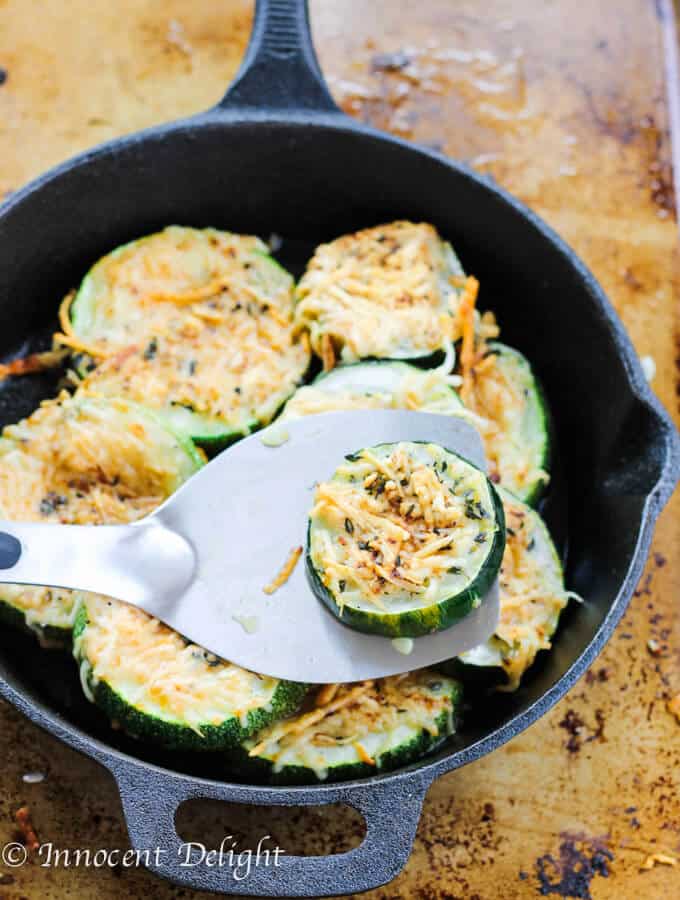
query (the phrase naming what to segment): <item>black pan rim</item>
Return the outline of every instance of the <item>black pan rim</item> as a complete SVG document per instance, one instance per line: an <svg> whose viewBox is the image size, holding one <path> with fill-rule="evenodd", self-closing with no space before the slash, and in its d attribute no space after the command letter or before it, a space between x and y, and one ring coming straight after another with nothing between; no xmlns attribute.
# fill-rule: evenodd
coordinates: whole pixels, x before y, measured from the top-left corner
<svg viewBox="0 0 680 900"><path fill-rule="evenodd" d="M285 796L287 802L334 802L366 791L377 784L395 784L416 779L425 786L444 773L460 767L497 748L527 728L560 700L597 657L624 613L643 568L651 542L654 524L680 473L680 442L668 415L645 380L637 354L614 309L591 272L569 246L542 219L490 179L432 149L415 145L357 122L341 113L296 112L247 109L232 110L218 109L113 140L66 160L9 196L0 207L0 221L35 192L70 171L139 144L205 129L235 129L257 125L270 128L326 129L390 144L416 157L426 158L475 182L480 189L490 191L516 214L523 226L535 228L577 273L601 316L622 363L632 398L642 404L665 434L666 450L662 472L646 498L631 562L606 617L587 646L566 672L530 707L464 749L453 749L441 759L421 760L404 769L334 785L319 784L284 787L226 782L180 773L146 761L112 747L26 697L0 677L0 694L32 721L78 751L96 760L115 773L127 768L141 768L195 789L198 795L217 786L228 789L234 802L277 803Z"/></svg>

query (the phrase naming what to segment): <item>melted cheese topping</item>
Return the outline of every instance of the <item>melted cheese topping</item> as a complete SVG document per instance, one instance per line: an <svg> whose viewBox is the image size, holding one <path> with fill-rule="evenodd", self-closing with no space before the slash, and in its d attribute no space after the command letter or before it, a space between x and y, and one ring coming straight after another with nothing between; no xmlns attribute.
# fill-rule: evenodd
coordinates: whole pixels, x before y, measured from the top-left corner
<svg viewBox="0 0 680 900"><path fill-rule="evenodd" d="M493 352L485 354L473 365L465 396L465 403L478 417L477 424L483 439L489 467L490 477L521 497L526 495L537 482L549 480L549 476L542 467L545 450L545 439L539 439L545 429L535 392L535 386L529 366L512 352L498 354Z"/></svg>
<svg viewBox="0 0 680 900"><path fill-rule="evenodd" d="M352 386L345 378L336 388L334 375L346 371L351 375L350 370L337 369L331 376L319 379L315 384L299 388L285 406L281 419L289 419L326 412L359 409L402 409L444 414L465 416L465 411L457 396L452 389L451 378L442 369L421 370L407 364L392 363L362 365L365 374L357 376L359 383ZM381 371L387 367L393 377L385 377Z"/></svg>
<svg viewBox="0 0 680 900"><path fill-rule="evenodd" d="M263 730L256 738L246 743L250 756L266 759L273 763L274 771L279 772L287 766L300 766L312 770L321 781L327 777L328 770L335 766L362 762L379 768L383 754L413 742L423 730L433 737L444 737L453 731L452 682L424 668L415 672L357 684L327 685L318 691L315 709ZM444 730L439 726L444 715L447 721Z"/></svg>
<svg viewBox="0 0 680 900"><path fill-rule="evenodd" d="M256 709L269 709L279 681L252 673L218 658L201 648L187 642L179 634L137 608L90 593L85 600L89 622L75 642L74 652L87 666L87 680L92 687L102 680L134 708L146 714L187 726L199 733L203 725L219 725L235 717L245 726L249 712Z"/></svg>
<svg viewBox="0 0 680 900"><path fill-rule="evenodd" d="M0 517L11 520L52 522L71 524L113 524L134 521L154 509L199 466L198 457L194 458L147 412L121 400L106 402L86 398L74 399L65 395L56 401L46 402L27 419L4 429L0 443ZM68 628L72 625L74 612L73 594L69 591L4 584L0 590L0 597L24 613L28 625L34 627L46 625Z"/></svg>
<svg viewBox="0 0 680 900"><path fill-rule="evenodd" d="M270 420L301 379L309 363L308 339L293 335L293 280L268 254L266 246L257 238L216 231L171 227L112 252L97 263L85 279L74 302L72 334L60 339L92 353L102 362L85 381L86 390L108 396L123 396L155 408L171 408L177 426L187 422L193 413L242 433Z"/></svg>
<svg viewBox="0 0 680 900"><path fill-rule="evenodd" d="M484 474L463 460L437 446L403 442L362 450L337 469L331 481L318 484L310 520L310 551L314 568L342 611L343 607L397 611L433 605L459 592L478 574L498 527L493 512L493 503Z"/></svg>
<svg viewBox="0 0 680 900"><path fill-rule="evenodd" d="M67 631L72 628L77 610L73 591L51 588L33 587L24 585L4 584L0 589L0 602L4 602L17 609L23 614L26 626L34 632L41 645L47 647L64 643L56 639L52 641L44 632L45 627Z"/></svg>
<svg viewBox="0 0 680 900"><path fill-rule="evenodd" d="M422 356L442 348L446 342L457 339L455 314L464 275L451 247L441 239L432 225L399 221L347 235L318 247L298 285L296 319L299 326L309 328L312 346L328 369L329 339L343 363L369 357L399 357Z"/></svg>
<svg viewBox="0 0 680 900"><path fill-rule="evenodd" d="M506 521L506 545L499 576L500 596L500 620L495 634L488 643L460 656L463 661L484 665L501 665L508 676L507 690L516 690L523 674L533 662L539 650L549 648L561 612L567 604L570 593L564 590L561 564L546 528L537 513L503 491L502 496Z"/></svg>

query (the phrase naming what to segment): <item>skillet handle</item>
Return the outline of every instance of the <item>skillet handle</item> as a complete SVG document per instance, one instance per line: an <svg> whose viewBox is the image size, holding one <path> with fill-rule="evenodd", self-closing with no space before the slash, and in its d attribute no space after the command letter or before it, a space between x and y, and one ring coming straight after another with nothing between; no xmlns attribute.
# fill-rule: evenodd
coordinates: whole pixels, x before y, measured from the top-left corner
<svg viewBox="0 0 680 900"><path fill-rule="evenodd" d="M341 113L330 94L318 64L311 37L307 0L256 0L255 16L249 44L243 61L234 81L216 108L220 110L251 108L270 111L302 110Z"/></svg>
<svg viewBox="0 0 680 900"><path fill-rule="evenodd" d="M161 877L195 889L233 894L276 897L352 895L387 883L399 873L409 858L424 796L431 780L426 773L415 772L372 783L304 788L256 788L185 778L151 767L119 761L109 766L117 780L131 842L142 864ZM240 849L237 842L231 857L232 835L226 835L223 854L206 855L209 850L198 843L184 842L176 832L175 816L180 805L189 799L207 799L248 804L297 806L345 803L358 810L366 821L366 837L360 846L348 852L326 856L297 856L280 853L275 857L276 837L263 834L259 857L253 851L247 873L245 857L238 860Z"/></svg>

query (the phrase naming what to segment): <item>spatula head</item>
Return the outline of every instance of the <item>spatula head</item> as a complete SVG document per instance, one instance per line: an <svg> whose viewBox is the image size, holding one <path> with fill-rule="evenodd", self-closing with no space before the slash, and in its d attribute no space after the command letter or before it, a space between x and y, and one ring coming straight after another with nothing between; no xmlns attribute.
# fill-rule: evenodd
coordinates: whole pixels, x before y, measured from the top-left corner
<svg viewBox="0 0 680 900"><path fill-rule="evenodd" d="M483 448L478 432L462 418L403 411L375 410L329 413L276 424L232 446L199 472L153 515L187 539L196 550L198 564L193 582L183 594L148 611L202 647L245 668L280 678L313 683L354 681L400 673L448 659L488 639L498 622L498 589L496 584L476 610L450 629L414 639L411 654L400 654L388 638L359 633L343 625L314 597L304 562L307 526L316 483L329 479L345 455L375 444L403 441L425 441L441 445L486 470ZM272 581L295 548L303 547L303 554L288 580L271 595L262 590Z"/></svg>

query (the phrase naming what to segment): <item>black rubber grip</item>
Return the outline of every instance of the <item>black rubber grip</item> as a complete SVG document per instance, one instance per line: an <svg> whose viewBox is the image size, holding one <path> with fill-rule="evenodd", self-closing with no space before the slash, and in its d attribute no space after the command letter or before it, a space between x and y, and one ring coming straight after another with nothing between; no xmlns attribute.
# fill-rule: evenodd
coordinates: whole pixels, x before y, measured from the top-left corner
<svg viewBox="0 0 680 900"><path fill-rule="evenodd" d="M21 555L21 543L17 538L4 532L0 532L0 569L8 569L13 567L18 561Z"/></svg>

